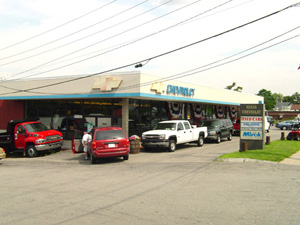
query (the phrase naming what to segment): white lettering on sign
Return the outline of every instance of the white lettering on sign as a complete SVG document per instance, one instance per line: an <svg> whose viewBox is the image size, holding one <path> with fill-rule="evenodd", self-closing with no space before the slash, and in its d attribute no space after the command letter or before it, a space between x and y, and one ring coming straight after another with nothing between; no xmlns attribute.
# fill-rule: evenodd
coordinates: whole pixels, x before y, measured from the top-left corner
<svg viewBox="0 0 300 225"><path fill-rule="evenodd" d="M262 122L244 122L240 125L243 127L262 127Z"/></svg>
<svg viewBox="0 0 300 225"><path fill-rule="evenodd" d="M262 122L262 117L258 117L248 116L242 116L241 118L241 122Z"/></svg>

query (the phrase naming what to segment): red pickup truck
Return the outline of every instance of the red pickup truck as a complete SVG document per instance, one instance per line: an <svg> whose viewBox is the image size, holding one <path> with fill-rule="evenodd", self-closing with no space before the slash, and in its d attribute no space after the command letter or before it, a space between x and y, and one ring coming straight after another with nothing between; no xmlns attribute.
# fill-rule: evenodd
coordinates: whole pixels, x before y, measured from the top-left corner
<svg viewBox="0 0 300 225"><path fill-rule="evenodd" d="M17 120L13 120L8 123L7 128L7 132L0 134L0 147L4 148L6 152L13 152L22 151L26 156L31 157L36 157L39 151L56 150L60 150L63 144L63 137L61 132L47 128L46 126L39 121Z"/></svg>

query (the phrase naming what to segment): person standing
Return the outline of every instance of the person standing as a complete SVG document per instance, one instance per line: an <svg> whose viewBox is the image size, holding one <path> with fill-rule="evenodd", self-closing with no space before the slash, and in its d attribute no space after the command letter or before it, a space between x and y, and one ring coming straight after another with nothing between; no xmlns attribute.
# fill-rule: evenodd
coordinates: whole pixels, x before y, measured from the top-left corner
<svg viewBox="0 0 300 225"><path fill-rule="evenodd" d="M89 133L85 131L83 136L82 139L83 150L85 155L85 160L89 159L88 158L88 142L92 141L91 140L91 136L92 135L88 134Z"/></svg>

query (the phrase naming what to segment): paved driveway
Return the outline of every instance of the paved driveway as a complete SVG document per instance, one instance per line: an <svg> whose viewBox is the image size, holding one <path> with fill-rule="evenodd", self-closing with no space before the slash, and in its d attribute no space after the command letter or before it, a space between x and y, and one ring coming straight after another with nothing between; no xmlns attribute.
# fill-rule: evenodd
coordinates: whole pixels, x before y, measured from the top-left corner
<svg viewBox="0 0 300 225"><path fill-rule="evenodd" d="M193 145L179 148L173 153L159 151L155 152L147 152L131 155L127 162L120 159L104 160L94 166L88 161L83 160L83 154L72 154L70 150L47 156L30 159L26 158L8 158L0 162L0 224L23 224L152 224L250 224L299 224L300 218L300 197L299 193L300 181L300 167L275 163L242 163L220 162L214 161L219 155L238 150L238 138L234 137L232 141L225 141L220 144L209 143L200 148ZM280 130L274 137L280 135Z"/></svg>

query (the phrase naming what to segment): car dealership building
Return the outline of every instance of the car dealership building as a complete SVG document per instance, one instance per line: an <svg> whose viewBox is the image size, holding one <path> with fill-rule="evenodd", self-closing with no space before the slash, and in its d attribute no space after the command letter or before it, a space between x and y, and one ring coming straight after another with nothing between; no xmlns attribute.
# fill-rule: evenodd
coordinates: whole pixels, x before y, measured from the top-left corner
<svg viewBox="0 0 300 225"><path fill-rule="evenodd" d="M119 125L130 135L134 134L141 135L142 132L153 128L158 121L172 119L188 119L194 124L200 124L202 120L210 118L229 118L234 121L239 115L240 104L264 104L263 97L229 90L212 88L174 80L170 78L164 78L147 75L140 72L124 72L98 75L90 75L83 77L63 77L31 79L11 81L2 81L0 88L0 129L6 129L7 122L13 119L30 119L37 118L50 128L71 131L75 129L82 129L82 125L86 122L95 126L102 126ZM69 139L70 135L65 134L65 138Z"/></svg>

